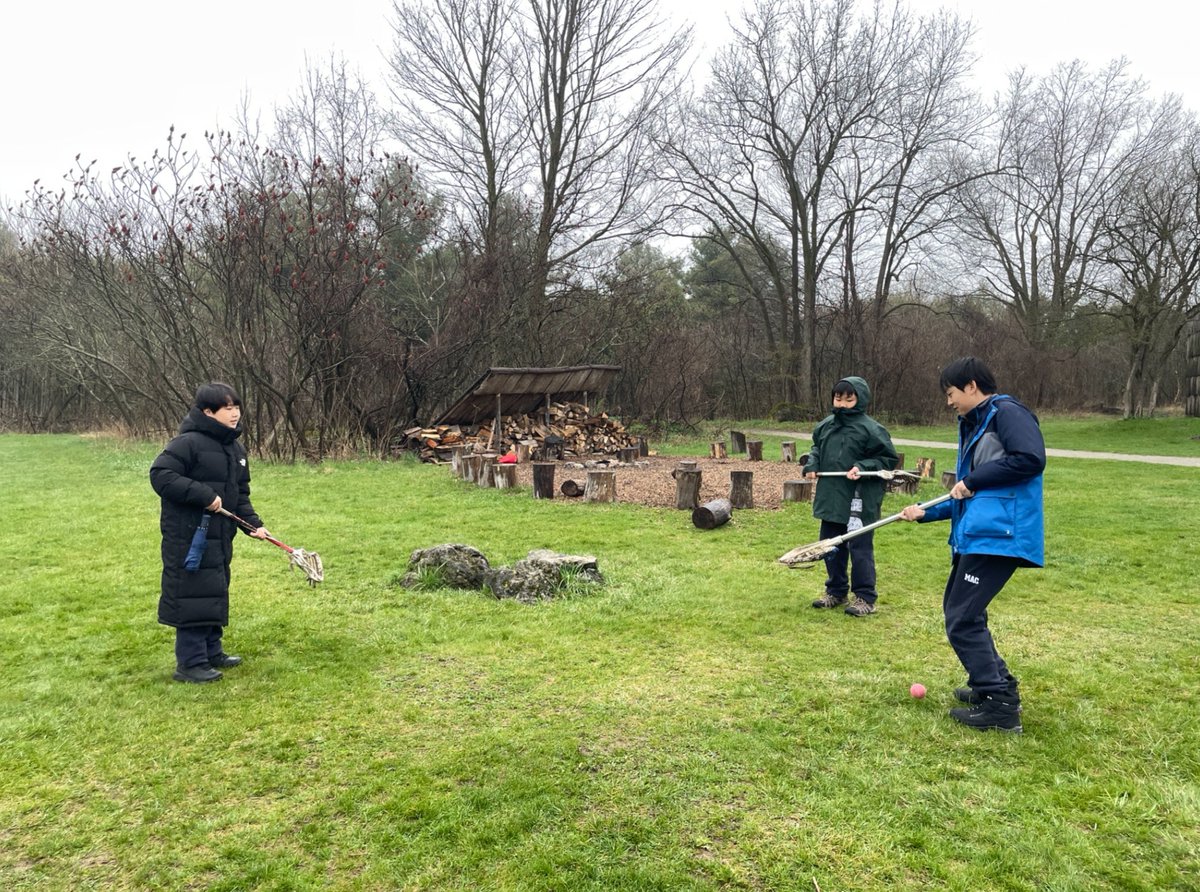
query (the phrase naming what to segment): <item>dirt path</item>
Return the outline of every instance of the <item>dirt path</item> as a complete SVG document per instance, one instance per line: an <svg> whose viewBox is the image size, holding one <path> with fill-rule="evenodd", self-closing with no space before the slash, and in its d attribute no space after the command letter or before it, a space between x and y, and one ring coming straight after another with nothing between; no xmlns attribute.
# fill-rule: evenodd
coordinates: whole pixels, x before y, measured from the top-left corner
<svg viewBox="0 0 1200 892"><path fill-rule="evenodd" d="M1200 467L1200 457L1147 455L1046 448L1047 456L1058 457L1135 462L1190 467ZM897 445L956 450L956 444L943 442L897 438L893 437L892 442ZM806 439L810 437L810 432L771 430L748 430L744 432L762 435L802 438Z"/></svg>

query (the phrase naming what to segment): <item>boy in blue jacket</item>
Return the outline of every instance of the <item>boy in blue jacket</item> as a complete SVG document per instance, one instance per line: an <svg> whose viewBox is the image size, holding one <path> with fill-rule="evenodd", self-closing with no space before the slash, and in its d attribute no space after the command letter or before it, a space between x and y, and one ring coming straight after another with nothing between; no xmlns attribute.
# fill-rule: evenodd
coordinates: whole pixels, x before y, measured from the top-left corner
<svg viewBox="0 0 1200 892"><path fill-rule="evenodd" d="M950 490L951 499L925 511L912 505L900 512L904 520L923 522L951 519L952 564L942 601L948 641L968 674L967 687L955 689L955 696L969 706L950 710L950 717L972 728L1020 733L1022 729L1017 681L996 649L988 624L987 608L1018 567L1040 567L1044 565L1043 472L1046 462L1044 441L1035 415L1009 395L998 394L993 374L980 358L966 357L949 364L941 373L940 382L949 406L959 415L959 442L955 486Z"/></svg>

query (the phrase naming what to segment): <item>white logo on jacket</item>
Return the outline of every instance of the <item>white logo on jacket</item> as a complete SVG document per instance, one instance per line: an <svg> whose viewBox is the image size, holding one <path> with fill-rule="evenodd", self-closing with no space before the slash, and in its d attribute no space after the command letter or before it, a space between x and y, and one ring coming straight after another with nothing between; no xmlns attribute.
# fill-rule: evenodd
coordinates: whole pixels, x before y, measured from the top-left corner
<svg viewBox="0 0 1200 892"><path fill-rule="evenodd" d="M247 462L245 458L241 458L240 460L239 458L239 463L242 467L246 466Z"/></svg>

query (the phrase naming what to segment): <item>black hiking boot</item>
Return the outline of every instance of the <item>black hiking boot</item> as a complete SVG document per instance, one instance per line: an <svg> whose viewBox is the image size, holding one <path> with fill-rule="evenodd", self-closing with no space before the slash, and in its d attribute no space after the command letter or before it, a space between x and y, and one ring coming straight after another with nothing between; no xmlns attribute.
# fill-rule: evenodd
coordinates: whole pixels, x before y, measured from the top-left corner
<svg viewBox="0 0 1200 892"><path fill-rule="evenodd" d="M996 730L1011 733L1021 733L1023 729L1021 722L1021 707L1017 701L1008 702L986 695L979 704L972 706L952 709L948 712L953 720L981 731Z"/></svg>
<svg viewBox="0 0 1200 892"><path fill-rule="evenodd" d="M214 682L222 678L222 673L205 664L189 668L178 667L173 675L174 680L187 683L207 683Z"/></svg>
<svg viewBox="0 0 1200 892"><path fill-rule="evenodd" d="M954 697L961 702L974 706L979 704L984 700L984 695L976 692L974 689L968 686L960 687L954 689ZM1015 681L1009 688L1007 699L1019 703L1018 686Z"/></svg>

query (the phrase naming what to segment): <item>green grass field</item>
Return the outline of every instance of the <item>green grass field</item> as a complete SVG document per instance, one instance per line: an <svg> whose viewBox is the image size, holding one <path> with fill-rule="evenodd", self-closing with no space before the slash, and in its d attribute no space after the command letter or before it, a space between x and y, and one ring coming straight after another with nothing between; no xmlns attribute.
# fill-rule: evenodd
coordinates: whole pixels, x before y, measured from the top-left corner
<svg viewBox="0 0 1200 892"><path fill-rule="evenodd" d="M876 534L881 613L861 620L807 606L822 587L822 570L786 570L773 559L818 532L807 506L739 514L719 530L696 531L686 512L532 499L528 490L486 491L453 479L446 467L364 461L292 466L254 464L254 504L275 534L324 555L327 583L311 590L272 545L238 538L227 646L247 660L214 686L173 684L172 631L155 623L159 567L156 501L146 471L159 447L98 438L0 435L0 754L0 889L531 890L1179 890L1200 888L1200 518L1196 469L1059 459L1046 470L1048 568L1018 573L990 611L998 645L1023 683L1025 734L1009 736L963 729L945 716L962 673L941 629L940 596L948 561L945 526L892 525ZM454 589L412 592L396 586L412 549L443 542L467 542L504 564L537 547L595 554L609 582L597 591L531 607ZM1086 449L1128 451L1120 421L1088 432ZM930 689L924 701L907 695L917 680ZM932 451L940 469L953 463L951 451ZM886 512L908 501L889 495Z"/></svg>

